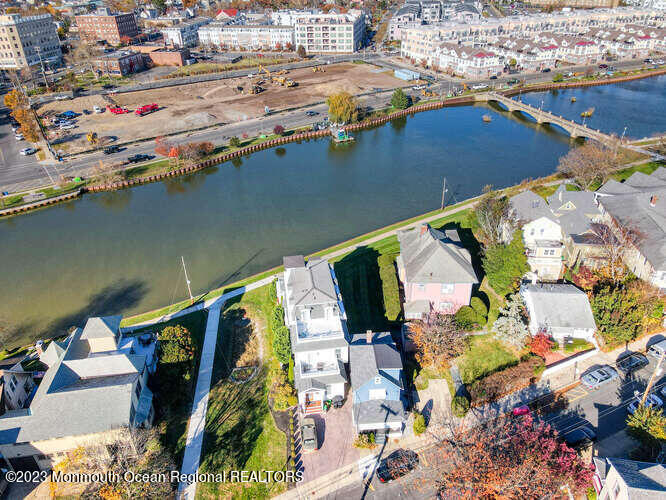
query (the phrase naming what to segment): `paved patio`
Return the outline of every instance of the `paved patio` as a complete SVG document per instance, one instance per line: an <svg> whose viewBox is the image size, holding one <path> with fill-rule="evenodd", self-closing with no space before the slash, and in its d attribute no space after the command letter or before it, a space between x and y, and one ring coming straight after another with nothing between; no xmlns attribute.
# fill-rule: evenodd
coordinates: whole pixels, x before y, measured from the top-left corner
<svg viewBox="0 0 666 500"><path fill-rule="evenodd" d="M359 450L353 447L355 435L352 425L352 400L348 397L343 407L339 409L332 409L325 413L312 416L316 421L320 445L320 449L316 451L302 454L302 468L304 475L304 482L310 481L346 465L356 462L359 458ZM304 418L301 414L298 418Z"/></svg>

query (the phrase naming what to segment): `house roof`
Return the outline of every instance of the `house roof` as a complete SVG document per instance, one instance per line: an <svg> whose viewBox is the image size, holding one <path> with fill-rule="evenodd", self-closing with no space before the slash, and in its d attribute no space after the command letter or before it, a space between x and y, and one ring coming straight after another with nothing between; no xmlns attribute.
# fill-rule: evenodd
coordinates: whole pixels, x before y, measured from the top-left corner
<svg viewBox="0 0 666 500"><path fill-rule="evenodd" d="M81 339L113 338L119 330L119 328L122 316L107 316L105 317L92 317L88 319L81 335Z"/></svg>
<svg viewBox="0 0 666 500"><path fill-rule="evenodd" d="M346 383L347 381L346 371L342 362L338 359L338 373L327 375L308 377L302 377L299 369L294 369L294 384L297 391L302 392L311 389L318 389L325 390L327 385L338 383Z"/></svg>
<svg viewBox="0 0 666 500"><path fill-rule="evenodd" d="M543 198L530 190L525 190L518 194L511 197L509 201L516 218L523 223L528 223L543 217L545 217L555 221L556 219L554 215Z"/></svg>
<svg viewBox="0 0 666 500"><path fill-rule="evenodd" d="M47 370L29 408L29 414L17 416L6 414L0 417L0 444L38 441L74 435L91 434L129 425L133 386L145 364L145 356L112 354L89 357L90 349L81 329L76 329L64 343L66 345L55 362ZM91 325L94 339L99 325L114 325L115 321L89 321L86 326ZM59 348L53 347L55 354Z"/></svg>
<svg viewBox="0 0 666 500"><path fill-rule="evenodd" d="M400 354L389 332L372 333L372 344L367 344L367 334L357 334L353 336L350 345L350 375L352 388L356 390L375 377L381 376L401 388L403 383L385 370L401 370L403 365Z"/></svg>
<svg viewBox="0 0 666 500"><path fill-rule="evenodd" d="M407 416L402 401L398 400L383 400L372 400L356 403L353 406L355 421L357 424L376 424L381 425L387 423L403 422L407 420Z"/></svg>
<svg viewBox="0 0 666 500"><path fill-rule="evenodd" d="M636 172L622 184L609 181L599 190L598 201L616 222L639 233L640 237L637 245L643 255L648 260L655 270L666 270L666 168L661 167L650 175Z"/></svg>
<svg viewBox="0 0 666 500"><path fill-rule="evenodd" d="M628 496L633 500L649 500L666 499L666 468L663 464L642 462L615 458L606 458L611 467L615 469L618 474L626 484L628 489Z"/></svg>
<svg viewBox="0 0 666 500"><path fill-rule="evenodd" d="M405 278L407 282L418 283L478 283L478 279L472 265L470 252L461 245L457 231L451 229L444 232L432 228L425 224L417 228L398 231L398 238L400 245L402 262L405 270Z"/></svg>
<svg viewBox="0 0 666 500"><path fill-rule="evenodd" d="M587 295L582 291L573 285L569 284L530 283L521 285L521 296L530 297L530 301L526 301L530 315L537 325L547 326L553 328L575 328L596 329L596 325Z"/></svg>
<svg viewBox="0 0 666 500"><path fill-rule="evenodd" d="M330 267L328 262L320 258L312 258L304 265L300 265L296 267L302 261L302 256L291 256L284 258L285 265L295 266L288 268L290 272L285 272L285 284L286 292L289 296L289 304L292 306L301 306L328 303L333 301L337 302L337 294Z"/></svg>
<svg viewBox="0 0 666 500"><path fill-rule="evenodd" d="M569 234L581 234L590 229L593 218L601 215L595 201L595 193L588 191L567 191L565 184L560 184L554 194L549 197L547 201L555 215L558 216L558 221L564 233Z"/></svg>

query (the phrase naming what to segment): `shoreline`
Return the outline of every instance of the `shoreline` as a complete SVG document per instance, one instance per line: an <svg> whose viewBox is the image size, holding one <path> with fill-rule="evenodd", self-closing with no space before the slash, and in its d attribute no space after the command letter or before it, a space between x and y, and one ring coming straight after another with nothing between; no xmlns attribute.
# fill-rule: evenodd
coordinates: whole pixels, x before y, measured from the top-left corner
<svg viewBox="0 0 666 500"><path fill-rule="evenodd" d="M332 136L330 130L320 130L292 134L254 144L184 167L148 176L105 184L81 187L75 196L63 195L47 198L38 202L24 204L0 210L0 218L18 215L83 196L87 192L95 193L129 188L170 178L183 176L259 151L295 142ZM383 125L393 120L417 113L450 107L473 105L477 102L473 92L466 95L416 105L404 110L398 110L383 116L344 126L345 130L354 131ZM525 93L572 88L581 88L627 82L666 74L666 68L657 70L648 70L638 74L598 80L567 82L553 82L536 84L532 86L506 89L498 92L507 97L511 97ZM259 138L255 137L247 140L251 142Z"/></svg>

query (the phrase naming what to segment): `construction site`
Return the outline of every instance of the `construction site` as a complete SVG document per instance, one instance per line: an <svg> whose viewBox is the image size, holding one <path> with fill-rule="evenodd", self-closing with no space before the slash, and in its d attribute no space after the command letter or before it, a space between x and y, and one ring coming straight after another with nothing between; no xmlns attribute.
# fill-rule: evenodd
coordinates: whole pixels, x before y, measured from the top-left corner
<svg viewBox="0 0 666 500"><path fill-rule="evenodd" d="M140 139L250 119L264 115L267 108L273 112L319 102L336 92L345 91L355 94L401 86L405 83L394 77L392 71L369 64L342 63L274 72L260 66L248 76L134 92L79 97L64 101L54 101L41 106L37 112L46 124L52 117L71 111L77 114L74 128L47 130L56 150L71 154L90 149L92 141L97 145L120 144Z"/></svg>

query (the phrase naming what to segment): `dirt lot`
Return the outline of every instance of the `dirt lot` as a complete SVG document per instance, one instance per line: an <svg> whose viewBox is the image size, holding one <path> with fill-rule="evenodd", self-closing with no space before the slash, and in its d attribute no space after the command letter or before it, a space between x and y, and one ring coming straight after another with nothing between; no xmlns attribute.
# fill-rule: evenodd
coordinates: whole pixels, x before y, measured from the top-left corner
<svg viewBox="0 0 666 500"><path fill-rule="evenodd" d="M262 86L265 90L257 95L241 94L236 87L249 88L249 78L231 79L152 90L110 95L116 103L129 109L154 102L161 106L160 111L141 117L132 114L113 115L107 111L101 114L81 115L77 120L77 128L67 132L56 147L67 152L75 152L89 148L86 139L86 133L92 130L107 142L124 142L143 137L151 137L175 131L192 129L222 122L239 121L263 115L265 105L274 111L318 101L337 91L345 90L351 93L360 93L376 88L390 88L405 83L393 77L390 71L381 71L375 65L344 63L325 66L325 72L313 72L311 68L292 70L286 76L296 81L299 86L287 88L271 83L265 77ZM56 101L42 106L39 111L41 117L69 110L81 113L84 108L91 111L94 105L102 107L107 104L102 96L89 96L67 101Z"/></svg>

